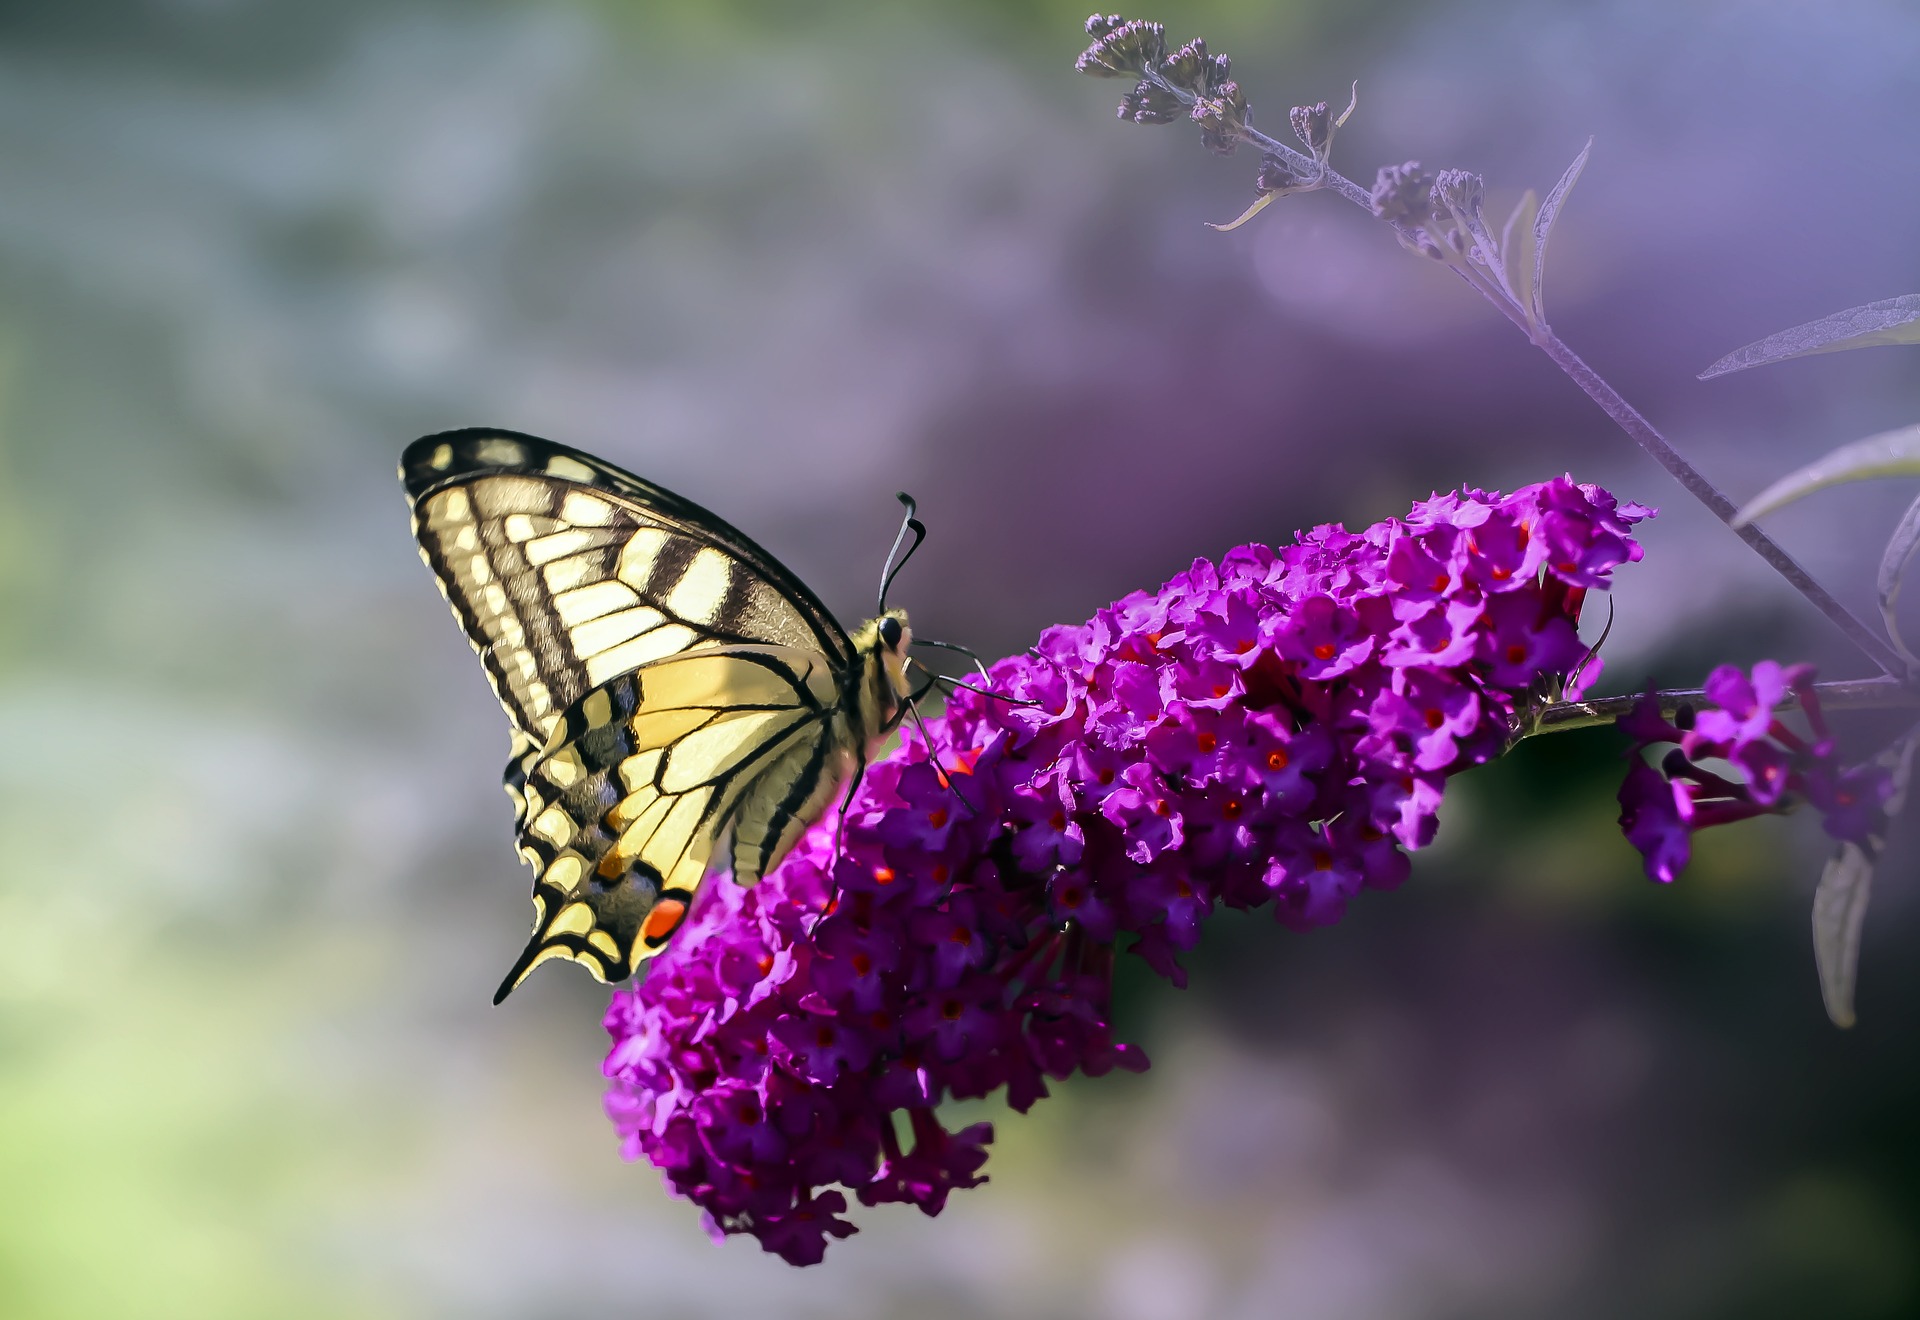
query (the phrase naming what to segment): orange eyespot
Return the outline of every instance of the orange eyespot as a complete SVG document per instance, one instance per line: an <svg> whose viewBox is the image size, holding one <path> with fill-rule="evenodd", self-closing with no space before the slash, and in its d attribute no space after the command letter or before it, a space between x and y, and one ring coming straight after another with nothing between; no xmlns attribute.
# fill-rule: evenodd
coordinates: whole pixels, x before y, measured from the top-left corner
<svg viewBox="0 0 1920 1320"><path fill-rule="evenodd" d="M1267 755L1266 763L1270 771L1276 771L1284 770L1290 764L1290 757L1285 749L1275 749Z"/></svg>
<svg viewBox="0 0 1920 1320"><path fill-rule="evenodd" d="M641 930L642 939L650 946L657 946L665 941L681 923L687 912L687 904L679 899L663 898L653 908L644 920Z"/></svg>
<svg viewBox="0 0 1920 1320"><path fill-rule="evenodd" d="M1336 653L1336 648L1330 643L1323 642L1313 647L1313 654L1316 659L1323 661L1331 660Z"/></svg>

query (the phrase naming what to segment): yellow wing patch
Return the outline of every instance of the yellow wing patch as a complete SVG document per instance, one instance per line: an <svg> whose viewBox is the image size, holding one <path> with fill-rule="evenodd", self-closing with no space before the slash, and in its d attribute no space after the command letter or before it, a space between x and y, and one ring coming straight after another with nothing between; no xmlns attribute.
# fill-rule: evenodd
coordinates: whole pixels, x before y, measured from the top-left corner
<svg viewBox="0 0 1920 1320"><path fill-rule="evenodd" d="M867 742L899 717L881 687L872 624L851 641L807 588L749 539L701 508L599 460L534 437L483 430L430 436L409 447L400 463L421 551L480 658L513 729L505 784L514 802L518 850L535 872L533 934L495 996L498 1003L538 964L559 957L581 962L601 981L623 981L663 945L682 920L716 852L730 838L734 878L752 884L786 852L860 761Z"/></svg>

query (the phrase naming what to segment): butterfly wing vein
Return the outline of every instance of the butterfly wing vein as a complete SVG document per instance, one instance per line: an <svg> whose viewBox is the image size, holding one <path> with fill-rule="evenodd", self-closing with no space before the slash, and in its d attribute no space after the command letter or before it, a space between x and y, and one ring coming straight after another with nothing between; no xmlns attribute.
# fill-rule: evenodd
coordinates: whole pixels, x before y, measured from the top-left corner
<svg viewBox="0 0 1920 1320"><path fill-rule="evenodd" d="M504 783L515 804L519 852L535 870L533 936L500 988L496 1003L549 958L575 959L603 981L623 980L664 943L684 914L719 845L730 836L735 878L751 884L789 849L852 767L859 749L844 676L859 662L853 645L817 599L761 548L701 508L576 450L512 432L467 431L427 437L408 448L400 465L421 549L510 719L513 737Z"/></svg>

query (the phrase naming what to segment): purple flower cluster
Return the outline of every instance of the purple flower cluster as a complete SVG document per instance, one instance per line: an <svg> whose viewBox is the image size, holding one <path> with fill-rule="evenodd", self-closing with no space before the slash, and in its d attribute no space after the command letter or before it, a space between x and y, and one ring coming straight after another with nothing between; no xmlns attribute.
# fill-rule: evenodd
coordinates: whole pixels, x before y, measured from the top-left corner
<svg viewBox="0 0 1920 1320"><path fill-rule="evenodd" d="M994 665L992 685L1025 705L958 691L943 716L867 771L836 849L833 820L820 823L756 889L709 882L683 928L637 989L617 994L609 1011L608 1106L629 1158L645 1156L705 1211L714 1234L747 1232L794 1264L818 1262L828 1239L852 1233L843 1186L865 1204L902 1200L937 1214L951 1190L979 1184L990 1125L949 1132L934 1115L941 1100L1005 1093L1019 1112L1047 1094L1048 1079L1147 1067L1139 1050L1111 1039L1108 1008L1116 940L1175 983L1212 907L1272 905L1280 923L1297 930L1335 922L1357 891L1398 885L1410 870L1406 851L1430 842L1446 777L1502 751L1521 703L1540 698L1588 659L1575 628L1583 596L1640 553L1628 529L1651 512L1564 477L1505 496L1472 490L1436 497L1362 533L1322 525L1281 549L1248 545L1102 610L1083 626L1050 628L1031 652Z"/></svg>
<svg viewBox="0 0 1920 1320"><path fill-rule="evenodd" d="M1871 764L1842 768L1814 688L1815 667L1806 664L1785 667L1769 660L1756 663L1750 675L1731 665L1717 667L1703 688L1711 708L1682 708L1670 723L1651 692L1616 725L1632 738L1631 764L1619 794L1623 832L1643 856L1648 877L1665 884L1673 881L1690 859L1692 834L1700 829L1787 810L1804 799L1822 813L1824 829L1833 838L1863 843L1883 825L1884 806L1895 790L1890 770ZM1775 710L1790 694L1796 697L1812 731L1810 742L1776 719ZM1698 764L1710 758L1728 762L1742 777L1733 781ZM1657 769L1639 755L1646 747L1674 743Z"/></svg>

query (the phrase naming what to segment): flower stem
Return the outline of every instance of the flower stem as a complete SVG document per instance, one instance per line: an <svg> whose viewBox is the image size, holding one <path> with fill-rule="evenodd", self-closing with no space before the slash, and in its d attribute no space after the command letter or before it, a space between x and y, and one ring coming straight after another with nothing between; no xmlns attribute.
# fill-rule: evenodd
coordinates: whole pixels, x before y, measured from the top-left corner
<svg viewBox="0 0 1920 1320"><path fill-rule="evenodd" d="M1891 676L1814 684L1822 710L1875 709L1920 710L1920 694ZM1531 726L1521 730L1515 741L1536 735L1611 723L1629 712L1643 697L1637 694L1586 701L1555 703L1540 710L1532 719ZM1662 715L1670 720L1683 706L1697 706L1708 701L1703 689L1656 691ZM1775 710L1799 710L1798 700L1790 692Z"/></svg>
<svg viewBox="0 0 1920 1320"><path fill-rule="evenodd" d="M1754 524L1734 525L1737 507L1674 448L1632 405L1549 329L1538 343L1543 352L1619 426L1693 495L1848 636L1890 679L1903 680L1909 671L1889 645L1823 587L1783 549Z"/></svg>
<svg viewBox="0 0 1920 1320"><path fill-rule="evenodd" d="M1889 678L1901 683L1909 681L1910 671L1890 645L1811 577L1786 551L1752 523L1734 527L1737 507L1667 441L1653 425L1545 325L1529 325L1528 315L1491 282L1476 278L1466 262L1448 261L1449 267L1519 327L1612 421L1769 564L1859 647ZM1264 154L1279 157L1298 177L1310 181L1300 190L1327 189L1372 213L1371 192L1326 165L1249 126L1241 129L1239 137ZM1147 79L1188 106L1197 99L1193 93L1170 82L1149 67ZM1418 229L1400 220L1387 221L1413 246Z"/></svg>

